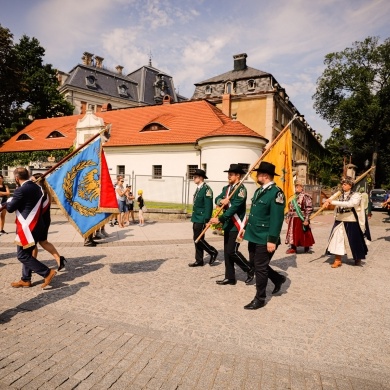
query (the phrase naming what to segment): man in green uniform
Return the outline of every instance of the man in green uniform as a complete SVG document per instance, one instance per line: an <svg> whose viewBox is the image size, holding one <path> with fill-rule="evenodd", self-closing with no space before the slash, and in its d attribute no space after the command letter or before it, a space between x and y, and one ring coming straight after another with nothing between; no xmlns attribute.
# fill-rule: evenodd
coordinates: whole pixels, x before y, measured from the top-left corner
<svg viewBox="0 0 390 390"><path fill-rule="evenodd" d="M200 169L196 169L193 176L194 182L197 186L194 196L193 207L193 212L191 220L193 223L193 232L194 242L202 232L211 217L213 208L213 193L211 189L204 181L207 177L204 170ZM212 265L215 261L219 252L207 243L203 235L201 239L195 244L195 262L188 264L190 268L204 265L203 255L205 250L210 256L209 264Z"/></svg>
<svg viewBox="0 0 390 390"><path fill-rule="evenodd" d="M254 264L256 280L256 297L243 309L252 310L259 309L265 305L267 281L269 277L275 286L272 295L280 291L282 284L286 281L286 277L273 270L269 265L274 253L280 243L280 234L284 219L285 197L283 192L273 181L275 174L275 166L267 162L262 162L257 170L257 181L261 186L256 190L254 194L244 237L249 242L248 247L250 263Z"/></svg>
<svg viewBox="0 0 390 390"><path fill-rule="evenodd" d="M223 172L228 172L228 178L229 184L222 189L222 193L215 199L215 203L225 209L224 213L210 220L210 224L223 223L224 237L225 279L215 282L220 285L235 285L236 281L234 264L237 264L243 271L247 273L247 278L246 283L252 282L254 271L247 259L238 251L240 243L236 241L239 233L245 227L246 213L246 207L247 191L244 185L241 184L235 191L232 197L228 199L229 195L239 184L241 177L245 172L239 164L231 164L229 169Z"/></svg>

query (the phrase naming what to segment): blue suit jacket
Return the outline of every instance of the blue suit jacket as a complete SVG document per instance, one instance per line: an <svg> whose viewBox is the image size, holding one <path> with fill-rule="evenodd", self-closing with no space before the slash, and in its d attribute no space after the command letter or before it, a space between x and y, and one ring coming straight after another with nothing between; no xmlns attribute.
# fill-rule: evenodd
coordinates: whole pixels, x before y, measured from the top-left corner
<svg viewBox="0 0 390 390"><path fill-rule="evenodd" d="M25 219L36 205L42 196L42 191L40 187L36 184L28 180L20 187L16 188L12 199L4 204L6 209L10 213L15 212L17 209ZM45 228L42 217L41 212L37 222L32 232L35 241L42 241L45 237L41 235L45 230Z"/></svg>

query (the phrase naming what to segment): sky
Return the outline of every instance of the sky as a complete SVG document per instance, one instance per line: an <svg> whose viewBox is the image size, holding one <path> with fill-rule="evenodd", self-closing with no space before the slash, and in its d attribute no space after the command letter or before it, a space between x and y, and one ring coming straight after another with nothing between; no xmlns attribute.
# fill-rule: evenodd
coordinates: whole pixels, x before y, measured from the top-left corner
<svg viewBox="0 0 390 390"><path fill-rule="evenodd" d="M233 54L247 53L247 66L272 74L285 90L291 101L311 126L326 139L330 136L332 128L315 113L312 97L316 89L316 82L325 68L323 63L326 54L340 51L369 36L379 36L381 42L390 36L390 0L173 0L0 0L0 24L10 30L16 44L23 35L36 38L45 50L44 62L52 64L57 69L67 72L81 62L82 55L86 51L104 58L104 66L113 71L118 64L124 66L123 74L127 74L148 63L150 55L154 67L172 76L177 91L190 99L194 91L194 84L223 73L233 70Z"/></svg>

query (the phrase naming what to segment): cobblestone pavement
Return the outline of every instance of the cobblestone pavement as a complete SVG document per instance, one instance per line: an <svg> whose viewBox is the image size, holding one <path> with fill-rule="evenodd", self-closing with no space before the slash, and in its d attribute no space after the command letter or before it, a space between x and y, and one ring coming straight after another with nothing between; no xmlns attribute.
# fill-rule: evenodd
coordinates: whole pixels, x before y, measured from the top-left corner
<svg viewBox="0 0 390 390"><path fill-rule="evenodd" d="M110 237L94 248L83 247L83 241L62 216L54 215L49 238L68 260L65 272L61 272L53 279L52 288L41 291L41 277L33 276L33 288L13 289L9 284L20 277L20 263L15 259L14 234L0 236L0 389L293 389L390 389L390 292L388 286L390 275L390 220L386 213L376 212L370 222L373 239L364 267L352 267L352 259L346 260L341 268L330 269L331 258L323 255L332 222L332 215L320 216L313 221L313 232L316 242L310 254L285 255L286 245L281 245L271 264L288 278L279 295L271 296L272 282L267 289L268 301L265 307L254 312L242 309L254 297L255 287L244 284L246 275L237 270L237 286L219 286L214 282L224 276L222 237L207 233L207 237L219 251L217 265L191 268L186 265L194 259L191 222L149 222L143 227L133 225L123 229L106 227ZM39 251L39 258L52 268L56 265L47 252ZM12 215L7 217L5 231L14 231ZM247 256L247 246L245 241L240 248Z"/></svg>

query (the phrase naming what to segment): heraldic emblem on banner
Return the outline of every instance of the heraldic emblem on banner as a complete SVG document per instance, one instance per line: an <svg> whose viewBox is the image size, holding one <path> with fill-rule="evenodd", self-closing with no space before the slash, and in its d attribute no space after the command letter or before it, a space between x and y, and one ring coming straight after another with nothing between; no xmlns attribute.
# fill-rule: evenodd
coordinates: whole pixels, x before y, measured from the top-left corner
<svg viewBox="0 0 390 390"><path fill-rule="evenodd" d="M88 236L105 223L112 213L118 213L118 205L115 193L109 173L100 137L99 137L67 161L60 167L45 179L53 191L58 204L69 220L84 238Z"/></svg>

